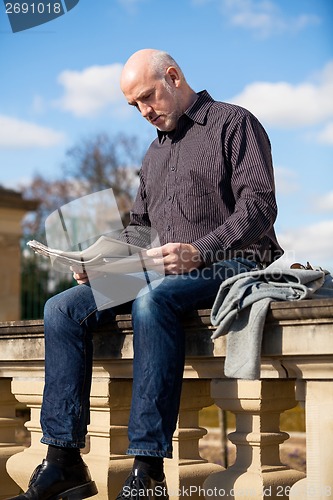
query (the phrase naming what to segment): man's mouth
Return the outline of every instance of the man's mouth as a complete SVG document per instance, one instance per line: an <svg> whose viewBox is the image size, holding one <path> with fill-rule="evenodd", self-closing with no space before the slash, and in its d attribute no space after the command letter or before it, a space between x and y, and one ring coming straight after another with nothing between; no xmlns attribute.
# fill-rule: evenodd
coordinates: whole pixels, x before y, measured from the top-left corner
<svg viewBox="0 0 333 500"><path fill-rule="evenodd" d="M151 123L155 125L158 121L160 119L161 115L159 115L154 118L150 119Z"/></svg>

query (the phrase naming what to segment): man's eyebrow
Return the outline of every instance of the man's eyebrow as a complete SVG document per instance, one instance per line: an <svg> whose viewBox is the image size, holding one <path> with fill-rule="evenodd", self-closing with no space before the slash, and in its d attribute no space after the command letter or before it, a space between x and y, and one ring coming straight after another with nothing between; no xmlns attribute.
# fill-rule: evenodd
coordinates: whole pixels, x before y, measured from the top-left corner
<svg viewBox="0 0 333 500"><path fill-rule="evenodd" d="M129 101L128 104L132 106L137 106L137 101L140 100L145 97L151 94L155 89L155 87L153 87L148 89L147 89L138 94L138 95L134 101Z"/></svg>

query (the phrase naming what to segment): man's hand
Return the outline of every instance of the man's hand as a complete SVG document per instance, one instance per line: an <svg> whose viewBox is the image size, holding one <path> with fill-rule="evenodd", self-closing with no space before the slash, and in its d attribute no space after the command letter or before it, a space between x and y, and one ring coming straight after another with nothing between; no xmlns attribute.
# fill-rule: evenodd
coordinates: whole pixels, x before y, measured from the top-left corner
<svg viewBox="0 0 333 500"><path fill-rule="evenodd" d="M79 285L84 284L89 282L89 279L87 274L85 271L83 272L82 268L78 268L72 265L70 269L73 271L73 277L77 282Z"/></svg>
<svg viewBox="0 0 333 500"><path fill-rule="evenodd" d="M200 267L203 263L199 252L195 247L190 244L180 243L169 243L160 247L147 250L146 255L153 259L153 264L160 265L164 265L165 274L183 274Z"/></svg>
<svg viewBox="0 0 333 500"><path fill-rule="evenodd" d="M77 282L79 285L84 284L91 282L95 279L108 276L107 275L103 270L102 266L98 269L102 269L100 270L96 270L96 268L92 269L90 267L89 271L89 275L84 269L83 266L78 266L74 265L69 268L73 271L73 277Z"/></svg>

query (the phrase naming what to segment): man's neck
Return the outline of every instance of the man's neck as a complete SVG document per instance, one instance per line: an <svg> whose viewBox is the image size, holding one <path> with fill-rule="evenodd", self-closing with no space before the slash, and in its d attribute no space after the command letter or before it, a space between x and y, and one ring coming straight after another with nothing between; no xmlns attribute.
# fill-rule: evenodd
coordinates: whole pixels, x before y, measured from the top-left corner
<svg viewBox="0 0 333 500"><path fill-rule="evenodd" d="M185 103L184 112L190 108L196 101L198 98L198 94L191 89L188 90L190 90L186 99L185 98Z"/></svg>

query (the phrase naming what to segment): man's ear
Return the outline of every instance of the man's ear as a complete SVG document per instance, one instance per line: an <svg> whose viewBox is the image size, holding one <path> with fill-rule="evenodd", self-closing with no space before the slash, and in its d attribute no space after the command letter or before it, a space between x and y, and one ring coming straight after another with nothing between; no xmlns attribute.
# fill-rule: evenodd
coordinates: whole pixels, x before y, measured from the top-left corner
<svg viewBox="0 0 333 500"><path fill-rule="evenodd" d="M179 87L181 80L180 81L180 76L177 70L174 66L171 66L167 68L166 73L170 80L170 83L174 85L175 87Z"/></svg>

